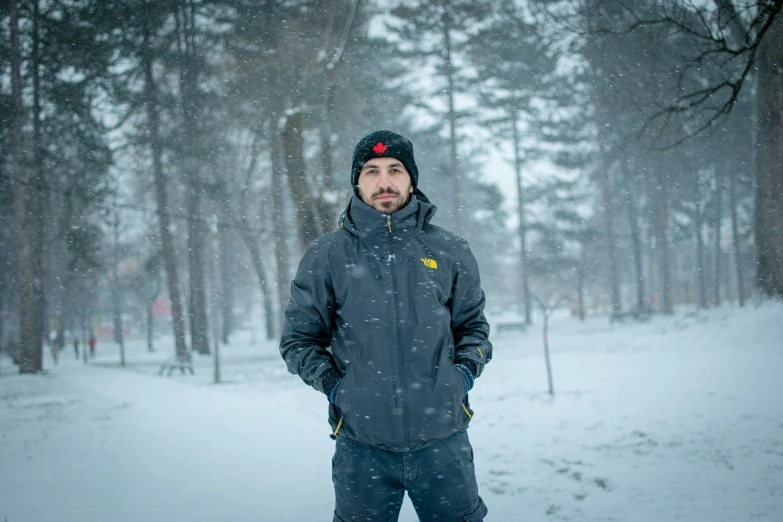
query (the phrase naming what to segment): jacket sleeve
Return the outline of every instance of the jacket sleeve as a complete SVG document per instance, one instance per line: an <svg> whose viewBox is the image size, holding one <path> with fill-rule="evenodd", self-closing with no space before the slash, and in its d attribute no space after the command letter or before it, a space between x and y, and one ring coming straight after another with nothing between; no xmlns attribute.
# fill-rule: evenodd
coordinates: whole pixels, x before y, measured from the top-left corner
<svg viewBox="0 0 783 522"><path fill-rule="evenodd" d="M481 374L485 365L492 359L492 345L489 340L489 325L484 315L485 297L481 287L478 265L466 241L462 240L453 283L451 303L451 328L455 345L455 364L462 364L469 361L476 365L476 378Z"/></svg>
<svg viewBox="0 0 783 522"><path fill-rule="evenodd" d="M299 376L303 381L317 390L326 393L324 386L324 374L337 372L331 353L327 349L331 344L335 298L330 275L328 255L329 242L319 239L309 245L298 267L295 278L291 285L290 300L285 313L285 323L280 343L280 352L287 365L288 371Z"/></svg>

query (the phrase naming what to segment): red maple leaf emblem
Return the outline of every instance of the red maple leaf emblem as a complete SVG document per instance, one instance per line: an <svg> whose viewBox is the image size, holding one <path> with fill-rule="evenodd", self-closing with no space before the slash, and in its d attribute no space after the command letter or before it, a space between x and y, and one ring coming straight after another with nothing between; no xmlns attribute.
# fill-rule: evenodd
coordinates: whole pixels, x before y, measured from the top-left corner
<svg viewBox="0 0 783 522"><path fill-rule="evenodd" d="M382 142L378 142L373 148L373 149L377 154L381 154L387 150L387 148Z"/></svg>

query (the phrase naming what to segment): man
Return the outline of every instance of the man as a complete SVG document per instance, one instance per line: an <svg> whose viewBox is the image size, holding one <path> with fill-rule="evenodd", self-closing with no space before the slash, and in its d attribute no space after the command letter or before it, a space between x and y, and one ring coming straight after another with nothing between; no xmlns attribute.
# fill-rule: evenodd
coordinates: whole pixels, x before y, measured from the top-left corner
<svg viewBox="0 0 783 522"><path fill-rule="evenodd" d="M354 149L351 178L355 193L339 221L339 229L313 240L300 262L291 292L280 349L290 371L329 398L329 419L336 444L332 465L336 500L334 521L396 521L406 490L421 521L482 521L488 511L477 491L472 449L466 431L473 414L466 396L492 355L477 264L465 240L430 223L436 209L417 187L419 177L411 142L399 134L381 129L362 138Z"/></svg>

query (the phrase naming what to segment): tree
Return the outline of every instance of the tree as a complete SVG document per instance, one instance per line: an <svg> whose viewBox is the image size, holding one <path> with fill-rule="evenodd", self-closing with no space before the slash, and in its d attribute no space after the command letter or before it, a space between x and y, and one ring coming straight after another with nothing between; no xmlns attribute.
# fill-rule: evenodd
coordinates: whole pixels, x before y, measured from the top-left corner
<svg viewBox="0 0 783 522"><path fill-rule="evenodd" d="M30 165L32 172L30 179L36 182L28 187L29 197L29 227L31 251L30 259L31 263L32 291L35 306L33 315L35 323L33 329L42 340L47 335L46 320L46 301L44 259L45 227L45 212L48 208L45 204L48 194L45 189L46 179L43 161L42 126L41 117L41 82L40 73L41 61L40 0L33 0L32 31L31 70L33 93L32 120L33 125L32 142L32 152L33 160Z"/></svg>
<svg viewBox="0 0 783 522"><path fill-rule="evenodd" d="M203 177L204 164L214 163L214 155L203 144L216 141L216 135L208 139L205 121L208 116L207 105L210 101L200 85L206 66L203 54L204 38L196 24L200 15L198 2L181 0L172 5L172 17L175 21L176 59L178 77L180 119L179 145L174 154L179 157L180 173L185 188L188 219L187 223L189 304L188 308L191 342L191 348L201 354L210 354L206 308L205 269L205 220L201 209L205 184Z"/></svg>
<svg viewBox="0 0 783 522"><path fill-rule="evenodd" d="M765 23L757 32L751 27L748 32L751 38L758 40L765 28L768 32L759 44L756 93L757 128L756 135L756 216L755 231L757 256L756 283L762 293L783 299L783 175L783 98L780 93L783 82L783 22L776 20L783 9L783 0L773 2L765 2L760 10L767 9L766 18L756 18Z"/></svg>
<svg viewBox="0 0 783 522"><path fill-rule="evenodd" d="M490 129L497 138L511 141L516 185L520 277L522 284L522 301L526 324L531 324L531 301L529 285L527 234L527 221L525 210L525 197L522 168L531 160L540 157L541 152L530 148L531 139L540 138L535 130L541 127L540 116L535 104L546 97L557 60L552 54L548 41L537 29L536 24L529 21L530 15L522 11L514 2L505 1L500 3L489 24L480 30L472 39L468 49L468 54L480 80L484 86L479 99L479 106L492 115L481 119L481 123Z"/></svg>
<svg viewBox="0 0 783 522"><path fill-rule="evenodd" d="M145 310L147 331L147 351L151 352L155 351L153 343L154 325L154 303L158 298L162 289L162 283L160 275L160 271L162 262L160 252L152 252L143 263L142 270L137 273L134 286L136 290L136 297L141 307Z"/></svg>
<svg viewBox="0 0 783 522"><path fill-rule="evenodd" d="M244 219L254 232L249 235L238 234L250 253L260 287L263 273L263 295L276 293L278 323L282 325L282 311L287 306L290 281L291 252L305 247L312 238L335 227L337 218L351 192L346 178L332 175L334 162L347 166L354 143L373 124L404 130L409 127L401 109L411 104L405 85L397 83L405 72L394 60L394 47L384 40L367 36L371 13L364 2L309 0L258 3L245 0L223 0L222 20L228 25L220 40L225 51L222 106L236 133L223 152L237 162L218 176L223 183L235 178L242 190L220 192L219 198L229 198L228 218L235 224ZM269 251L274 250L275 277L271 277L270 266L264 262ZM268 215L259 212L254 202L270 202ZM289 210L293 210L295 226L289 224ZM390 113L389 106L402 108Z"/></svg>
<svg viewBox="0 0 783 522"><path fill-rule="evenodd" d="M12 170L14 181L14 225L17 255L19 290L20 342L21 357L20 373L34 373L42 370L42 333L36 329L38 321L35 316L36 312L40 313L34 292L36 287L32 263L33 245L37 238L31 236L31 227L28 209L28 189L24 143L24 108L22 98L22 79L21 66L22 60L19 33L19 13L16 0L11 0L10 5L10 25L11 39L10 54L13 114L12 127Z"/></svg>
<svg viewBox="0 0 783 522"><path fill-rule="evenodd" d="M112 252L112 279L111 277L112 296L113 336L115 342L120 346L120 362L121 366L125 366L125 348L122 315L123 307L123 299L119 271L119 229L120 225L119 214L116 204L116 196L114 202L114 211L112 227L113 229L114 242Z"/></svg>
<svg viewBox="0 0 783 522"><path fill-rule="evenodd" d="M783 24L780 20L783 4L782 0L761 0L750 2L739 2L731 0L714 0L712 4L699 4L683 1L661 4L657 13L640 13L628 7L625 13L633 19L618 30L628 33L657 26L688 45L680 47L689 51L677 53L677 84L665 101L654 107L641 131L652 139L654 146L663 149L670 149L697 135L710 131L736 108L743 91L755 83L756 113L755 146L756 202L754 234L756 241L756 285L764 295L783 296L783 201L783 187L780 174L783 163L783 103L780 99L780 84L783 74L780 65L783 60ZM704 71L712 74L705 79Z"/></svg>
<svg viewBox="0 0 783 522"><path fill-rule="evenodd" d="M167 276L169 298L171 302L172 316L174 327L176 356L186 356L187 351L184 338L184 326L180 296L179 278L170 223L166 173L162 161L162 150L160 132L160 117L157 86L153 72L154 50L153 46L154 40L153 30L155 22L161 23L160 18L156 20L154 16L161 13L147 4L141 17L141 47L139 53L140 67L143 73L144 87L144 103L146 111L148 143L152 151L154 182L164 265Z"/></svg>
<svg viewBox="0 0 783 522"><path fill-rule="evenodd" d="M488 15L490 3L486 1L440 0L436 2L421 1L410 3L403 3L392 9L392 15L398 20L388 26L397 35L400 46L400 54L420 64L423 60L433 67L435 74L431 79L436 81L435 94L442 94L445 110L435 108L432 104L427 104L430 111L445 119L447 126L449 153L449 175L451 179L454 228L457 234L463 234L463 218L462 171L459 151L460 147L459 124L465 114L457 108L457 97L467 89L465 71L460 62L470 34L482 25Z"/></svg>

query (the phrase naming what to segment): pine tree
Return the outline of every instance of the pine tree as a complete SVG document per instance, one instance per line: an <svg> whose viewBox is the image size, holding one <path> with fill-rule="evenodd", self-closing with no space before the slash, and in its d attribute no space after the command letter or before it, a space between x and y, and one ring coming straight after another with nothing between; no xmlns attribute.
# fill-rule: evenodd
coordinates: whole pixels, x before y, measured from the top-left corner
<svg viewBox="0 0 783 522"><path fill-rule="evenodd" d="M436 82L433 92L427 93L424 98L431 95L441 103L435 104L421 103L438 119L445 122L448 139L449 154L448 171L452 187L452 202L455 233L461 234L463 227L463 168L460 164L461 154L460 122L466 117L464 111L457 107L457 97L469 89L464 63L464 52L471 36L488 18L491 1L440 0L436 2L418 1L399 5L390 11L396 20L388 26L399 42L400 55L420 67L424 65L431 67L434 72L430 79Z"/></svg>
<svg viewBox="0 0 783 522"><path fill-rule="evenodd" d="M532 306L529 287L527 228L523 174L523 166L540 157L541 151L531 147L531 141L541 139L537 131L542 125L536 103L548 98L553 75L557 60L550 48L546 36L541 33L531 14L524 11L513 1L501 1L492 15L491 21L472 38L467 51L482 87L479 99L479 105L486 116L479 120L482 125L488 127L496 138L511 142L516 185L516 200L518 225L520 277L522 284L522 302L526 324L530 325Z"/></svg>

